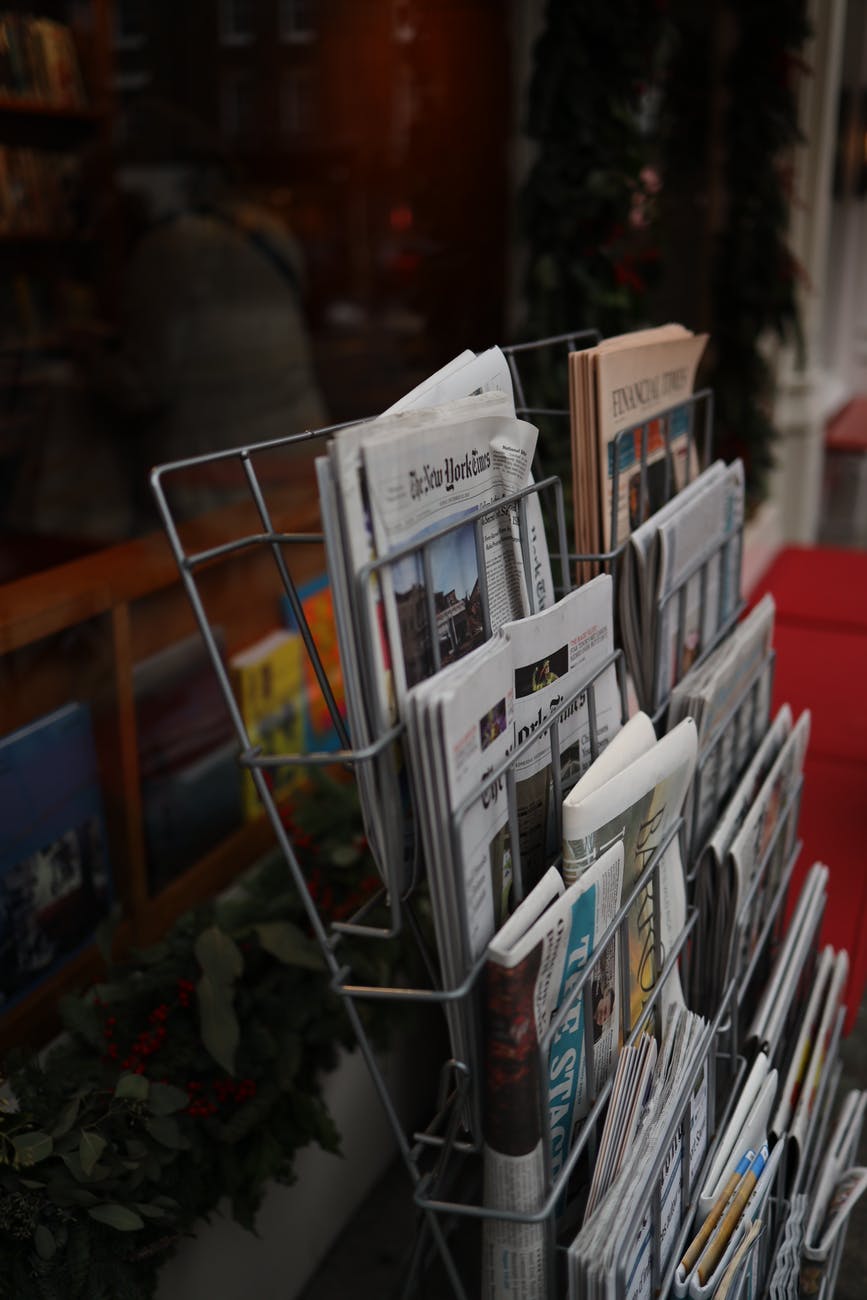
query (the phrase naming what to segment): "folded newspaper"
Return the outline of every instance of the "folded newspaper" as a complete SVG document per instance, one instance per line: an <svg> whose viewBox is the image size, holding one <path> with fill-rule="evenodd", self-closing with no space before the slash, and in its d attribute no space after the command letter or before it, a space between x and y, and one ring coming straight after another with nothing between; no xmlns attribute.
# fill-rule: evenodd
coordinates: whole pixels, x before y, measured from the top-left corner
<svg viewBox="0 0 867 1300"><path fill-rule="evenodd" d="M792 1027L792 1015L797 1013L796 993L810 980L812 960L827 898L829 870L824 864L814 863L805 876L795 907L776 955L770 976L765 985L746 1034L745 1047L747 1051L766 1043L769 1055L774 1059Z"/></svg>
<svg viewBox="0 0 867 1300"><path fill-rule="evenodd" d="M764 736L768 727L773 671L772 640L775 608L772 596L767 594L705 661L692 670L673 688L667 715L668 730L686 716L693 716L698 731L698 756L695 780L685 808L687 861L702 847L734 786Z"/></svg>
<svg viewBox="0 0 867 1300"><path fill-rule="evenodd" d="M800 1275L800 1297L820 1296L831 1263L832 1253L855 1205L867 1188L867 1168L850 1164L856 1156L858 1141L864 1118L867 1092L851 1090L846 1097L820 1165L806 1219Z"/></svg>
<svg viewBox="0 0 867 1300"><path fill-rule="evenodd" d="M584 1059L583 1001L573 988L592 955L597 938L620 891L623 869L623 845L617 842L580 879L566 889L557 868L551 868L489 944L484 977L485 1022L484 1203L491 1208L530 1213L541 1208L567 1153L576 1116L586 1105L586 1063ZM491 1300L533 1300L546 1293L548 1261L545 1224L525 1224L486 1218L483 1231L483 1290ZM560 1008L565 1019L548 1047L548 1032Z"/></svg>
<svg viewBox="0 0 867 1300"><path fill-rule="evenodd" d="M569 379L576 542L579 554L605 553L626 539L629 533L696 474L698 461L695 445L694 410L684 402L693 392L696 371L708 337L696 336L682 326L672 324L606 339L596 346L569 354ZM593 575L593 566L582 567L581 580Z"/></svg>
<svg viewBox="0 0 867 1300"><path fill-rule="evenodd" d="M544 611L505 625L500 634L460 661L411 689L406 700L407 749L443 978L447 988L460 987L515 901L529 891L559 850L561 805L554 798L554 766L557 762L561 789L569 787L592 762L591 730L601 751L620 727L621 705L614 663L611 579L603 575ZM469 996L447 1006L455 1056L472 1064L474 1000ZM512 753L519 846L510 842L507 763Z"/></svg>
<svg viewBox="0 0 867 1300"><path fill-rule="evenodd" d="M696 941L706 960L691 967L690 1005L711 1015L718 1006L725 990L737 914L737 885L730 857L730 849L792 730L792 717L789 705L783 705L755 752L697 861L696 870L695 900L699 913L696 926Z"/></svg>
<svg viewBox="0 0 867 1300"><path fill-rule="evenodd" d="M448 377L405 399L404 409L340 430L317 465L326 553L334 593L335 619L347 693L350 734L357 750L374 743L400 716L408 687L486 641L504 622L552 603L550 565L538 501L532 493L524 517L516 505L496 511L496 501L529 485L537 431L515 417L507 365L500 354L453 367ZM415 845L401 753L393 747L359 765L359 784L366 829L382 873L401 892L413 882ZM367 565L399 551L402 557L365 577ZM417 408L417 400L441 401L446 391L456 395L442 404Z"/></svg>
<svg viewBox="0 0 867 1300"><path fill-rule="evenodd" d="M589 766L593 757L591 729L599 752L606 746L621 725L621 703L614 664L609 662L614 650L612 579L602 574L542 613L503 625L503 634L511 641L513 655L516 745L522 748L515 765L521 858L524 894L539 879L545 867L560 851L561 804L555 800L553 765L556 757L559 761L560 801ZM556 735L550 722L556 717ZM536 734L537 743L526 744Z"/></svg>
<svg viewBox="0 0 867 1300"><path fill-rule="evenodd" d="M569 794L563 805L563 872L567 883L579 877L612 842L624 841L623 902L678 822L694 769L696 753L695 724L687 718L658 742L650 719L640 712L627 723ZM622 1024L612 1028L609 1074L613 1067L621 1028L631 1028L639 1019L659 977L654 952L657 938L662 963L680 936L686 921L685 885L679 847L676 835L663 853L658 867L660 935L654 936L654 879L649 880L631 907L628 918L630 990L629 1006L622 1006ZM664 1020L668 1007L684 1003L677 967L670 970L661 994Z"/></svg>
<svg viewBox="0 0 867 1300"><path fill-rule="evenodd" d="M674 1266L674 1247L685 1224L685 1215L704 1159L708 1137L708 1028L705 1021L682 1008L674 1009L667 1025L649 1096L639 1126L621 1161L620 1170L568 1249L569 1297L575 1300L598 1296L627 1297L631 1300L651 1300L654 1270L661 1276ZM689 1149L689 1180L684 1179L684 1150ZM655 1232L654 1204L659 1209L659 1232Z"/></svg>
<svg viewBox="0 0 867 1300"><path fill-rule="evenodd" d="M631 533L625 552L619 590L619 608L624 648L640 706L651 713L663 706L674 688L735 615L741 598L741 530L744 513L744 479L742 462L716 462Z"/></svg>
<svg viewBox="0 0 867 1300"><path fill-rule="evenodd" d="M805 710L795 724L777 756L743 822L731 842L727 855L732 891L733 926L727 952L723 949L728 977L742 979L757 945L762 926L773 909L777 892L796 844L802 773L810 727L810 713Z"/></svg>

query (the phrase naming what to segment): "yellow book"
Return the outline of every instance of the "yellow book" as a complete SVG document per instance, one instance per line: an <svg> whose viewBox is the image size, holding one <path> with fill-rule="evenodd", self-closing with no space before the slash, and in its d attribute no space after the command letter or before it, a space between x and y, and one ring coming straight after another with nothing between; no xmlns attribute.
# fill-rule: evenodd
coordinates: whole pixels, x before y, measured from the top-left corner
<svg viewBox="0 0 867 1300"><path fill-rule="evenodd" d="M286 630L276 630L230 658L230 669L234 690L251 744L267 755L296 755L304 750L304 651L300 635ZM277 801L285 798L298 783L302 774L302 768L286 766L262 769ZM244 817L249 820L260 815L262 808L251 770L242 773Z"/></svg>

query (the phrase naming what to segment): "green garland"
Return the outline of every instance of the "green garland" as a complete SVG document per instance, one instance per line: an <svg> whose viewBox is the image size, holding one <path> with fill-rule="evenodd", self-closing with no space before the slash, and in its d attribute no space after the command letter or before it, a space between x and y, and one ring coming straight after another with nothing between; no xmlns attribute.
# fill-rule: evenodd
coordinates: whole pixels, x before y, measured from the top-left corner
<svg viewBox="0 0 867 1300"><path fill-rule="evenodd" d="M616 6L561 0L548 0L544 28L535 50L525 130L538 149L521 196L521 222L527 249L525 288L527 312L523 335L532 340L576 329L597 329L603 336L623 332L648 321L651 291L659 272L654 142L645 135L642 116L644 96L654 77L654 63L662 22L656 7L643 0L624 0ZM562 355L542 350L525 358L525 383L534 405L560 408L567 405ZM570 511L571 478L568 430L562 422L540 422L540 452L545 472L560 474Z"/></svg>
<svg viewBox="0 0 867 1300"><path fill-rule="evenodd" d="M805 0L728 0L737 37L727 66L727 89L725 192L729 212L717 244L713 282L715 363L710 378L716 393L716 450L728 459L739 454L746 464L748 495L754 504L765 497L777 434L772 421L773 375L760 346L766 335L801 341L796 288L798 271L787 242L790 204L789 152L798 138L796 86L802 67L798 54L808 35Z"/></svg>
<svg viewBox="0 0 867 1300"><path fill-rule="evenodd" d="M337 1046L355 1042L340 998L331 991L319 948L307 931L304 913L282 859L270 858L229 895L181 918L162 942L126 963L82 997L66 999L62 1009L67 1034L42 1061L28 1057L7 1064L13 1103L0 1107L0 1297L8 1300L143 1300L154 1295L159 1269L176 1245L227 1196L235 1219L251 1230L268 1181L292 1182L295 1153L313 1141L329 1152L339 1150L339 1137L321 1095L321 1075L335 1066ZM308 865L311 891L328 917L348 915L377 883L358 827L354 788L325 781L297 812L293 835ZM359 976L372 982L391 979L398 952L393 943L345 954ZM370 1029L381 1036L387 1026L380 1019Z"/></svg>
<svg viewBox="0 0 867 1300"><path fill-rule="evenodd" d="M700 381L715 388L715 448L725 457L744 456L751 500L765 494L775 435L771 420L772 378L760 348L765 336L798 337L797 272L785 240L791 199L785 156L797 137L795 83L800 51L808 33L805 0L718 0L702 7L687 0L628 0L616 6L549 0L530 87L527 132L539 149L522 194L523 227L527 243L525 338L539 338L578 328L596 328L605 336L637 328L653 319L677 319L711 334L711 349ZM564 406L563 357L539 352L525 378L533 406ZM545 467L570 483L568 440L562 423L544 427L539 433Z"/></svg>

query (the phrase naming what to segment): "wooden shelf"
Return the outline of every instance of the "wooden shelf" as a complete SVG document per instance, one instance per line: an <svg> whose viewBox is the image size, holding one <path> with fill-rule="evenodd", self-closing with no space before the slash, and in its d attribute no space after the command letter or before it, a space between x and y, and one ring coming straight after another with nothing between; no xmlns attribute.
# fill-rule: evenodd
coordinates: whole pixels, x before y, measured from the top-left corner
<svg viewBox="0 0 867 1300"><path fill-rule="evenodd" d="M116 938L115 953L155 942L181 913L220 892L276 843L267 817L243 824L156 894L149 892L139 762L134 668L137 663L196 631L193 615L167 540L156 532L0 585L0 734L5 734L71 698L83 698L92 706L115 888L126 918ZM200 583L210 618L225 628L228 652L261 636L279 623L279 580L269 545L262 542L204 565ZM104 962L93 944L0 1018L0 1055L14 1045L44 1043L59 1030L58 998L101 978ZM274 527L280 531L317 534L319 530L318 498L313 484L312 463L305 459L293 464L291 480L269 492ZM253 501L243 501L180 525L188 549L204 551L231 539L262 534ZM319 541L294 545L288 568L298 583L322 573L324 558Z"/></svg>
<svg viewBox="0 0 867 1300"><path fill-rule="evenodd" d="M99 124L104 121L105 115L101 110L91 107L59 104L33 97L21 96L0 95L0 114L3 118L14 117L45 119L81 126L91 126Z"/></svg>

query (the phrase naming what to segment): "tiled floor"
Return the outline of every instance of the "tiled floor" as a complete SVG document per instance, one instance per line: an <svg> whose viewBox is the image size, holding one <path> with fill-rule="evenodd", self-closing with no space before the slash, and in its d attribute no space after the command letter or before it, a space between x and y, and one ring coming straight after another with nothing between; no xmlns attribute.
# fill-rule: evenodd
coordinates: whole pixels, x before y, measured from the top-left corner
<svg viewBox="0 0 867 1300"><path fill-rule="evenodd" d="M392 1166L331 1251L329 1257L305 1289L301 1300L346 1300L346 1296L375 1297L379 1300L416 1300L452 1300L453 1294L436 1261L429 1262L409 1291L404 1291L415 1238L415 1220L409 1182L402 1164ZM854 1209L849 1226L835 1295L837 1300L863 1300L867 1294L867 1194ZM865 999L851 1034L844 1040L841 1053L844 1067L838 1100L851 1088L867 1088L867 1003ZM867 1129L865 1125L857 1164L867 1165ZM460 1257L461 1242L455 1245Z"/></svg>

